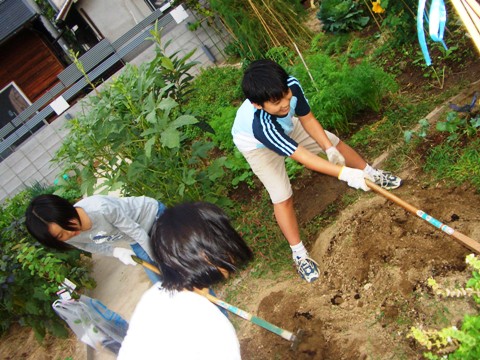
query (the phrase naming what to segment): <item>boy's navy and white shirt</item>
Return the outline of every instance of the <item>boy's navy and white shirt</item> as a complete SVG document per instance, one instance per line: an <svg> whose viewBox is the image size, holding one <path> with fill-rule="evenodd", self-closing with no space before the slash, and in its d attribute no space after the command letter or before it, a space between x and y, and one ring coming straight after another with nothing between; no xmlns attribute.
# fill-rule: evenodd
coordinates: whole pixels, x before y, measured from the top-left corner
<svg viewBox="0 0 480 360"><path fill-rule="evenodd" d="M151 258L153 254L149 242L149 237L148 233L153 226L159 205L157 200L145 196L137 197L114 197L110 196L94 195L81 200L73 206L81 208L86 212L92 223L92 227L67 241L67 243L71 245L91 253L96 253L109 256L113 256L113 250L121 241L130 244L138 243L147 253Z"/></svg>
<svg viewBox="0 0 480 360"><path fill-rule="evenodd" d="M290 76L287 81L288 86L292 92L292 97L290 101L290 112L284 117L279 117L272 115L261 109L256 109L248 99L243 102L237 112L232 131L233 140L238 149L242 153L265 147L283 156L291 156L297 149L298 143L289 136L293 129L293 124L292 120L293 116L306 116L310 111L310 107L299 82L296 78Z"/></svg>

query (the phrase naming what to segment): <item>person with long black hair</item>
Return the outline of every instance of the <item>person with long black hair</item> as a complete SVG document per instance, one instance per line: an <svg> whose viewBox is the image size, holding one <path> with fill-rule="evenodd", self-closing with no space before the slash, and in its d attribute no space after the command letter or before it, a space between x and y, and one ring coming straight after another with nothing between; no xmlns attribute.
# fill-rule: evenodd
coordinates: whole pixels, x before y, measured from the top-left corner
<svg viewBox="0 0 480 360"><path fill-rule="evenodd" d="M182 204L166 209L153 226L151 238L154 259L160 268L163 278L162 282L156 284L143 295L132 316L128 331L118 355L118 360L133 359L198 359L218 360L241 359L240 346L234 329L227 317L223 315L219 308L200 293L208 293L211 286L223 281L251 259L252 252L243 239L233 227L223 210L213 204L202 202Z"/></svg>

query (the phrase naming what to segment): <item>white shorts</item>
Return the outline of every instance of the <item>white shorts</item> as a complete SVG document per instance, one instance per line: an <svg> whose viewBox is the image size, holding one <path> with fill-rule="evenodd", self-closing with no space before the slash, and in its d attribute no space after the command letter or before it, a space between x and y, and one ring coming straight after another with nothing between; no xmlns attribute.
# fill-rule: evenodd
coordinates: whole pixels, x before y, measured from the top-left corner
<svg viewBox="0 0 480 360"><path fill-rule="evenodd" d="M269 149L265 148L260 148L243 153L243 155L249 164L252 170L264 185L270 196L272 203L280 203L290 198L293 194L290 181L287 174L285 166L285 156L280 155ZM318 144L305 130L298 119L294 117L293 120L294 127L292 132L289 136L299 144L304 147L309 151L315 154L325 153ZM337 136L325 130L327 136L334 146L337 146L340 140Z"/></svg>

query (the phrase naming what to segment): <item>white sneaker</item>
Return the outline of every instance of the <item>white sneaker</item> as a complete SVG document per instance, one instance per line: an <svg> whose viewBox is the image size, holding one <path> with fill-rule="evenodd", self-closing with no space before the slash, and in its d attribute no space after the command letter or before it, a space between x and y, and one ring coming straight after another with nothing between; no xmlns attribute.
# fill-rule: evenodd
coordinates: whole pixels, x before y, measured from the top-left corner
<svg viewBox="0 0 480 360"><path fill-rule="evenodd" d="M297 257L294 261L296 266L297 266L297 270L301 277L306 281L310 283L313 282L319 278L318 265L316 262L307 255L301 258Z"/></svg>
<svg viewBox="0 0 480 360"><path fill-rule="evenodd" d="M374 181L375 184L383 188L384 189L389 190L398 188L402 184L402 180L398 177L387 171L377 169L375 174L373 175Z"/></svg>

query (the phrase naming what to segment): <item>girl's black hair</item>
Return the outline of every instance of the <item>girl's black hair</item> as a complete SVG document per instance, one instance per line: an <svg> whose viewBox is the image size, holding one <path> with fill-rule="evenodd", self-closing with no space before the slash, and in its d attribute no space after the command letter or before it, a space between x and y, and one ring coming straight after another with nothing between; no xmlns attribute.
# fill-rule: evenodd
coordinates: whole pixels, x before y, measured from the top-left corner
<svg viewBox="0 0 480 360"><path fill-rule="evenodd" d="M31 201L26 211L26 215L25 224L27 229L32 236L45 246L62 250L67 250L75 248L63 241L60 241L50 234L48 227L50 223L55 223L66 230L74 231L78 229L72 221L76 219L81 224L80 218L74 206L65 199L56 195L50 194L44 194L36 197Z"/></svg>
<svg viewBox="0 0 480 360"><path fill-rule="evenodd" d="M288 86L287 82L288 76L287 72L278 64L271 60L263 59L252 62L245 71L242 82L242 89L246 98L252 102L262 106L267 101L279 101L288 91Z"/></svg>
<svg viewBox="0 0 480 360"><path fill-rule="evenodd" d="M151 239L154 258L160 268L163 278L162 287L171 290L189 290L206 288L225 279L220 269L224 269L230 274L236 271L238 267L249 261L253 256L252 252L243 239L233 227L225 213L218 206L205 202L181 204L167 209L153 225Z"/></svg>

